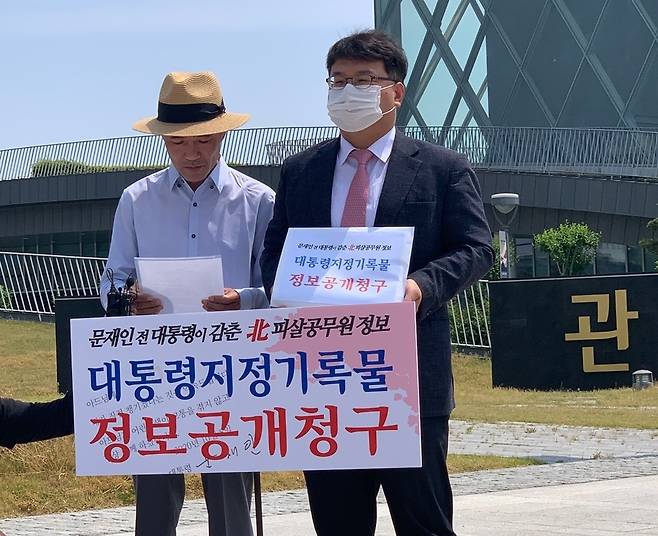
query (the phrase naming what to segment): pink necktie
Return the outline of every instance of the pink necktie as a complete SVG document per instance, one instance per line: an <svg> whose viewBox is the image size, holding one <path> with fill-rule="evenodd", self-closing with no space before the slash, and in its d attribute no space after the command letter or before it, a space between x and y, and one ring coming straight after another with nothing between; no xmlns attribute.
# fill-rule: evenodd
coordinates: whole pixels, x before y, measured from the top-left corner
<svg viewBox="0 0 658 536"><path fill-rule="evenodd" d="M351 183L345 204L341 222L341 227L362 227L366 226L366 209L368 201L370 180L367 168L367 164L374 155L367 149L353 149L348 157L355 159L357 163L357 169Z"/></svg>

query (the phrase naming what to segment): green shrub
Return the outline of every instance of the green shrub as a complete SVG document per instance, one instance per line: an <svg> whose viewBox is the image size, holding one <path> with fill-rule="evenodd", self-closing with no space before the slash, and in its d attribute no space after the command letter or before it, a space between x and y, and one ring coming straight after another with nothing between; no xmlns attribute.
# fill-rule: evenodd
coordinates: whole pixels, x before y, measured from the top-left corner
<svg viewBox="0 0 658 536"><path fill-rule="evenodd" d="M0 308L7 309L11 307L11 294L10 290L6 287L0 284Z"/></svg>
<svg viewBox="0 0 658 536"><path fill-rule="evenodd" d="M534 236L534 245L547 252L552 260L556 265L560 276L571 276L582 272L595 256L600 240L601 234L592 230L584 223L571 223L567 221L554 228L550 228Z"/></svg>
<svg viewBox="0 0 658 536"><path fill-rule="evenodd" d="M103 165L92 165L81 162L70 160L56 160L42 159L32 165L31 177L40 177L85 174L141 170L152 171L166 168L166 164L159 165L141 166Z"/></svg>

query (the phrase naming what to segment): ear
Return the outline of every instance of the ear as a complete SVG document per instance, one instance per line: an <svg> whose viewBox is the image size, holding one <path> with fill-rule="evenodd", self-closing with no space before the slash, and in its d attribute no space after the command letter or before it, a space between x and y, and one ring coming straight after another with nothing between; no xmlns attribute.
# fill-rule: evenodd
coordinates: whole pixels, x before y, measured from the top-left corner
<svg viewBox="0 0 658 536"><path fill-rule="evenodd" d="M406 88L403 82L398 82L394 87L395 94L394 103L396 107L400 108L404 99L406 92Z"/></svg>

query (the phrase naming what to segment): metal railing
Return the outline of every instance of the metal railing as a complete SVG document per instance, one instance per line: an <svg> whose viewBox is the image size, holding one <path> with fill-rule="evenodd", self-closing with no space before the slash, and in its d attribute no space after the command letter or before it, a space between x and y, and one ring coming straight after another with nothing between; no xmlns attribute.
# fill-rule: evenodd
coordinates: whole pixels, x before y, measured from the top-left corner
<svg viewBox="0 0 658 536"><path fill-rule="evenodd" d="M106 259L94 257L82 257L6 252L0 252L0 312L41 315L54 315L54 298L67 297L99 296L99 281L104 269Z"/></svg>
<svg viewBox="0 0 658 536"><path fill-rule="evenodd" d="M482 280L457 295L449 302L448 307L451 335L451 341L453 345L472 348L491 349L490 328L490 314L488 281Z"/></svg>
<svg viewBox="0 0 658 536"><path fill-rule="evenodd" d="M585 174L651 179L658 179L658 131L631 129L579 129L500 127L403 127L407 135L443 145L467 155L476 169L522 172ZM135 136L131 137L75 142L0 150L0 180L140 169L156 169L169 165L166 152L160 136ZM273 128L241 129L229 132L223 144L222 153L226 161L234 165L280 165L284 159L316 143L337 136L336 127L278 127Z"/></svg>
<svg viewBox="0 0 658 536"><path fill-rule="evenodd" d="M16 313L50 317L54 314L54 298L71 297L90 297L99 295L99 282L104 270L106 259L102 258L6 252L0 252L0 313ZM486 349L490 347L489 322L489 299L487 281L480 281L451 300L449 307L452 343L457 346Z"/></svg>

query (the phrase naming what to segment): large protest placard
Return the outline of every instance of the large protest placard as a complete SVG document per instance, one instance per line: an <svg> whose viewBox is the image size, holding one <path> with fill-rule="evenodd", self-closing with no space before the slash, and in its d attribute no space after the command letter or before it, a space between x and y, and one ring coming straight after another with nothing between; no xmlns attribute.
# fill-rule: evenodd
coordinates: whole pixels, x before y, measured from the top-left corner
<svg viewBox="0 0 658 536"><path fill-rule="evenodd" d="M285 307L318 305L399 302L403 300L414 234L414 227L384 227L380 228L290 228L283 247L272 292L271 304L275 307Z"/></svg>
<svg viewBox="0 0 658 536"><path fill-rule="evenodd" d="M414 303L403 303L354 306L277 309L227 312L81 319L71 321L71 336L75 418L76 467L78 475L141 474L347 468L404 467L421 466Z"/></svg>

